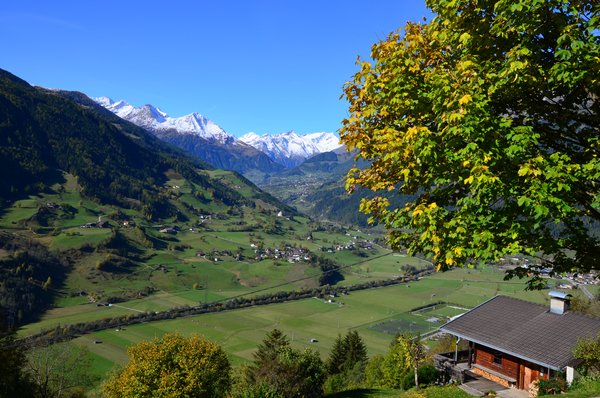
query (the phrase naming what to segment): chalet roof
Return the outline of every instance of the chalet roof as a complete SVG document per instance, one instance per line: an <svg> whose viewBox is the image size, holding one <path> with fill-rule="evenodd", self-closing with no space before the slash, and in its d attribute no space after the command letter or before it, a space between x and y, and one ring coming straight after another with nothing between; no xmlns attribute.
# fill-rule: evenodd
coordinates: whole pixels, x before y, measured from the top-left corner
<svg viewBox="0 0 600 398"><path fill-rule="evenodd" d="M556 370L561 370L574 361L571 353L580 338L595 338L600 331L600 319L571 312L560 314L549 313L549 306L532 303L504 296L495 296L472 310L440 327L441 331L506 353L525 360Z"/></svg>

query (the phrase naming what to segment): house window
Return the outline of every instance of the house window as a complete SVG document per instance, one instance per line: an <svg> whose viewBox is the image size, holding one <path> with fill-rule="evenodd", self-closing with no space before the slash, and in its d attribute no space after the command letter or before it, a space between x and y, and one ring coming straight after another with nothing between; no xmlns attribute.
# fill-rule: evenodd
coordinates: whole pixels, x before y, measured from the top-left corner
<svg viewBox="0 0 600 398"><path fill-rule="evenodd" d="M492 353L492 362L493 364L501 366L502 364L502 353L497 351Z"/></svg>

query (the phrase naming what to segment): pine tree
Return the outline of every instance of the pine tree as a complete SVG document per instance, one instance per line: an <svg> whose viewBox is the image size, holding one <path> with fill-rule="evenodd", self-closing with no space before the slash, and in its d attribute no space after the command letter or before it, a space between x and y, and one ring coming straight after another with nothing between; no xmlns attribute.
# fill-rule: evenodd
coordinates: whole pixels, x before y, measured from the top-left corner
<svg viewBox="0 0 600 398"><path fill-rule="evenodd" d="M256 380L264 378L274 374L273 369L277 366L278 360L278 356L285 348L289 347L289 339L278 329L274 329L268 333L263 341L263 343L258 346L258 350L253 354L254 360L254 365L249 369L251 379Z"/></svg>
<svg viewBox="0 0 600 398"><path fill-rule="evenodd" d="M290 347L287 337L278 329L273 329L265 338L254 355L254 364L250 367L240 385L236 386L237 390L233 397L293 397L291 396L310 398L322 397L322 388L326 370L317 352L310 350L300 351Z"/></svg>
<svg viewBox="0 0 600 398"><path fill-rule="evenodd" d="M353 369L359 362L363 366L367 363L368 359L366 347L362 339L357 331L348 331L346 335L342 338L340 334L335 341L327 363L329 375L332 375L346 372Z"/></svg>
<svg viewBox="0 0 600 398"><path fill-rule="evenodd" d="M327 362L327 370L329 375L334 375L342 372L346 357L346 352L342 336L338 334Z"/></svg>
<svg viewBox="0 0 600 398"><path fill-rule="evenodd" d="M352 331L349 331L344 338L343 344L345 351L345 356L344 369L349 370L353 368L359 363L366 364L368 360L366 345L364 343L362 339L356 330Z"/></svg>

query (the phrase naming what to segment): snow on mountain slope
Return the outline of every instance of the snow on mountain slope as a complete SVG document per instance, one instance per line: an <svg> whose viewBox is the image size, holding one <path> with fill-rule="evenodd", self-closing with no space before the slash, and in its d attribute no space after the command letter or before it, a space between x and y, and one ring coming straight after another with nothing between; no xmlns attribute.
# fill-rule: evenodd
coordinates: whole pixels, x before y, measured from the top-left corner
<svg viewBox="0 0 600 398"><path fill-rule="evenodd" d="M99 97L93 99L98 103L118 116L139 126L157 133L163 132L174 131L181 134L193 134L208 140L215 141L222 143L238 143L237 139L231 135L226 133L221 127L209 119L195 112L181 117L174 118L169 116L158 108L148 104L141 107L136 107L129 104L123 100L115 101L107 97Z"/></svg>
<svg viewBox="0 0 600 398"><path fill-rule="evenodd" d="M340 147L339 138L333 133L320 132L303 135L299 135L293 131L275 135L264 134L260 136L252 132L240 137L240 140L267 154L273 160L287 167L294 167L301 163L305 160L317 154L331 151Z"/></svg>
<svg viewBox="0 0 600 398"><path fill-rule="evenodd" d="M175 144L189 151L191 146L196 145L188 139L195 136L202 138L210 142L225 145L229 148L236 147L240 150L244 148L252 147L268 156L272 161L289 168L294 167L311 157L318 154L334 150L340 147L339 139L334 133L321 132L299 135L293 131L275 135L266 134L261 136L254 133L248 133L239 139L227 133L219 126L209 119L197 113L192 113L181 117L173 118L155 106L147 104L141 107L136 107L123 100L115 101L107 97L93 98L98 104L114 113L118 116L152 132L162 139Z"/></svg>

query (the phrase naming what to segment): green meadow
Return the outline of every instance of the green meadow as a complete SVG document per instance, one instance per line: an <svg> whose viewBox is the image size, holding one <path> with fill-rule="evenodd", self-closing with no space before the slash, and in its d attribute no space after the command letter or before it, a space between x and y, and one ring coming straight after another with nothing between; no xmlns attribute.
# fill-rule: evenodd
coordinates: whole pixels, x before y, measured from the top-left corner
<svg viewBox="0 0 600 398"><path fill-rule="evenodd" d="M395 331L384 329L386 325L406 325L405 331L410 331L411 324L426 328L412 331L429 332L442 324L426 321L435 317L442 319L464 312L464 308L470 308L498 294L508 294L527 300L542 303L547 301L547 291L524 291L524 284L517 281L503 281L503 273L493 268L486 268L481 270L460 269L427 277L412 283L352 292L329 300L315 298L243 309L129 326L119 330L106 330L79 337L74 341L89 348L98 364L103 364L102 371L108 370L113 365L121 365L127 360L126 351L127 347L140 341L154 338L168 332L174 332L186 335L199 334L221 344L229 355L233 363L238 364L252 360L252 354L267 332L278 327L290 338L293 346L300 349L311 348L317 350L326 359L335 338L349 330L358 330L365 341L370 355L386 353ZM410 310L441 301L452 303L414 312ZM110 308L120 311L125 308Z"/></svg>
<svg viewBox="0 0 600 398"><path fill-rule="evenodd" d="M18 332L22 337L59 326L145 312L159 312L237 297L318 288L322 270L310 261L292 261L288 256L260 258L260 248L274 250L300 250L338 263L343 279L336 284L347 286L403 276L409 268L422 269L432 265L428 261L393 252L371 242L381 237L379 232L316 223L305 217L282 213L259 197L255 197L254 205L227 207L212 200L208 192L198 193L200 189L174 173L163 188L180 215L157 223L149 223L138 211L99 204L83 197L75 178L65 174L65 182L52 192L18 201L0 215L0 227L31 236L56 253L69 253L69 269L62 284L49 287L55 294L54 306L43 313L37 322L24 325ZM488 267L481 269L461 269L432 275L411 283L352 292L338 297L315 298L129 326L96 332L78 337L75 342L88 348L94 360L94 370L102 379L109 370L127 361L127 346L171 332L203 335L223 346L234 364L247 363L267 332L276 327L285 332L297 349L313 348L326 358L337 335L358 329L372 355L385 353L394 334L403 331L426 333L433 331L446 320L498 294L506 294L527 300L546 302L546 292L526 292L522 281L503 281L503 271ZM233 173L210 170L210 175L247 196L259 195ZM99 220L109 221L112 228L80 228ZM163 227L176 225L181 229L175 234L160 232ZM439 302L450 303L432 308L423 308ZM369 248L360 248L359 242L369 242ZM106 263L113 267L111 272L106 270Z"/></svg>

